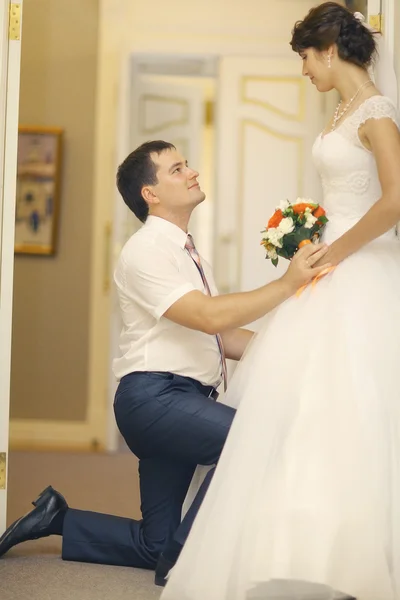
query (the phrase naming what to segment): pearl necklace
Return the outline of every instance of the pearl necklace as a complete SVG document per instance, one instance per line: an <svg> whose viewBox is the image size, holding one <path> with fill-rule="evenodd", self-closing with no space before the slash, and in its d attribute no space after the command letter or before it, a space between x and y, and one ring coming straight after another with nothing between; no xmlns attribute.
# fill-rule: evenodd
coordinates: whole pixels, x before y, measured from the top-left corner
<svg viewBox="0 0 400 600"><path fill-rule="evenodd" d="M331 129L333 132L336 127L337 122L345 115L361 91L368 85L373 84L373 80L368 80L361 85L358 89L354 95L346 105L342 111L340 111L340 106L341 108L342 101L339 102L336 108Z"/></svg>

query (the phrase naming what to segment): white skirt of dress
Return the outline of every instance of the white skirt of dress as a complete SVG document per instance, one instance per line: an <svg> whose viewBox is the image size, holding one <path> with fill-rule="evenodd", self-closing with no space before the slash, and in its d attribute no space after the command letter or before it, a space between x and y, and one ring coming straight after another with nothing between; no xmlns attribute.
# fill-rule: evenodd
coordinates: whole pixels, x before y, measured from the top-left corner
<svg viewBox="0 0 400 600"><path fill-rule="evenodd" d="M380 238L340 264L336 270L277 309L251 345L233 376L225 402L239 408L212 483L178 562L162 595L162 600L333 600L345 594L361 600L400 600L400 244L394 239Z"/></svg>

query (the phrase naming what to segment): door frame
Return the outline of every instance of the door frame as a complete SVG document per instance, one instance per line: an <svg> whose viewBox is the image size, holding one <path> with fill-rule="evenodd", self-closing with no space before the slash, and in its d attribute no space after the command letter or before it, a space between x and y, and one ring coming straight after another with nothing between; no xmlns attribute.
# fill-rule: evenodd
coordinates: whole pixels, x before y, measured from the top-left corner
<svg viewBox="0 0 400 600"><path fill-rule="evenodd" d="M23 0L18 1L20 13L13 25L16 29L11 29L10 11L15 8L8 0L0 0L0 143L0 222L1 226L0 239L0 455L0 535L6 526L9 427L12 315L14 256L15 208L16 190L18 131L20 72L22 14ZM14 39L9 35L11 31L18 31L19 27L19 32Z"/></svg>
<svg viewBox="0 0 400 600"><path fill-rule="evenodd" d="M385 38L387 48L394 61L395 39L395 0L380 0L380 13L382 17L383 25L383 34ZM372 12L368 14L372 14Z"/></svg>

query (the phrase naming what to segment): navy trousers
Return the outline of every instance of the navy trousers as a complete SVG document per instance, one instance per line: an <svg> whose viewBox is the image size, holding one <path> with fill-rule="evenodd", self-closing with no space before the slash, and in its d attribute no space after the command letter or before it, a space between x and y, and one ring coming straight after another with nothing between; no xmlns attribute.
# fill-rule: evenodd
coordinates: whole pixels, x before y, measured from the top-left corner
<svg viewBox="0 0 400 600"><path fill-rule="evenodd" d="M190 509L181 523L182 506L197 465L215 465L218 461L235 414L234 409L214 401L209 395L212 389L192 379L168 373L146 373L127 374L121 381L117 390L114 407L117 424L121 433L130 449L139 459L139 468L142 520L138 521L109 515L72 509L68 510L64 522L62 557L67 560L154 569L160 554L171 539L184 543L212 477L214 468L208 473Z"/></svg>

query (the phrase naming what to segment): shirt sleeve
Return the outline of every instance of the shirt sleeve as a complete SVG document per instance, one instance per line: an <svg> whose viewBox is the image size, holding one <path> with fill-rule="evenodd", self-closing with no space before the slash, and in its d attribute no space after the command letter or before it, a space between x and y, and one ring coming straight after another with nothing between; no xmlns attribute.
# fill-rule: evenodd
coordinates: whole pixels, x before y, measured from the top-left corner
<svg viewBox="0 0 400 600"><path fill-rule="evenodd" d="M150 243L135 253L135 247L122 254L115 275L115 280L119 290L158 320L179 299L196 288L180 271L174 256L168 252Z"/></svg>

